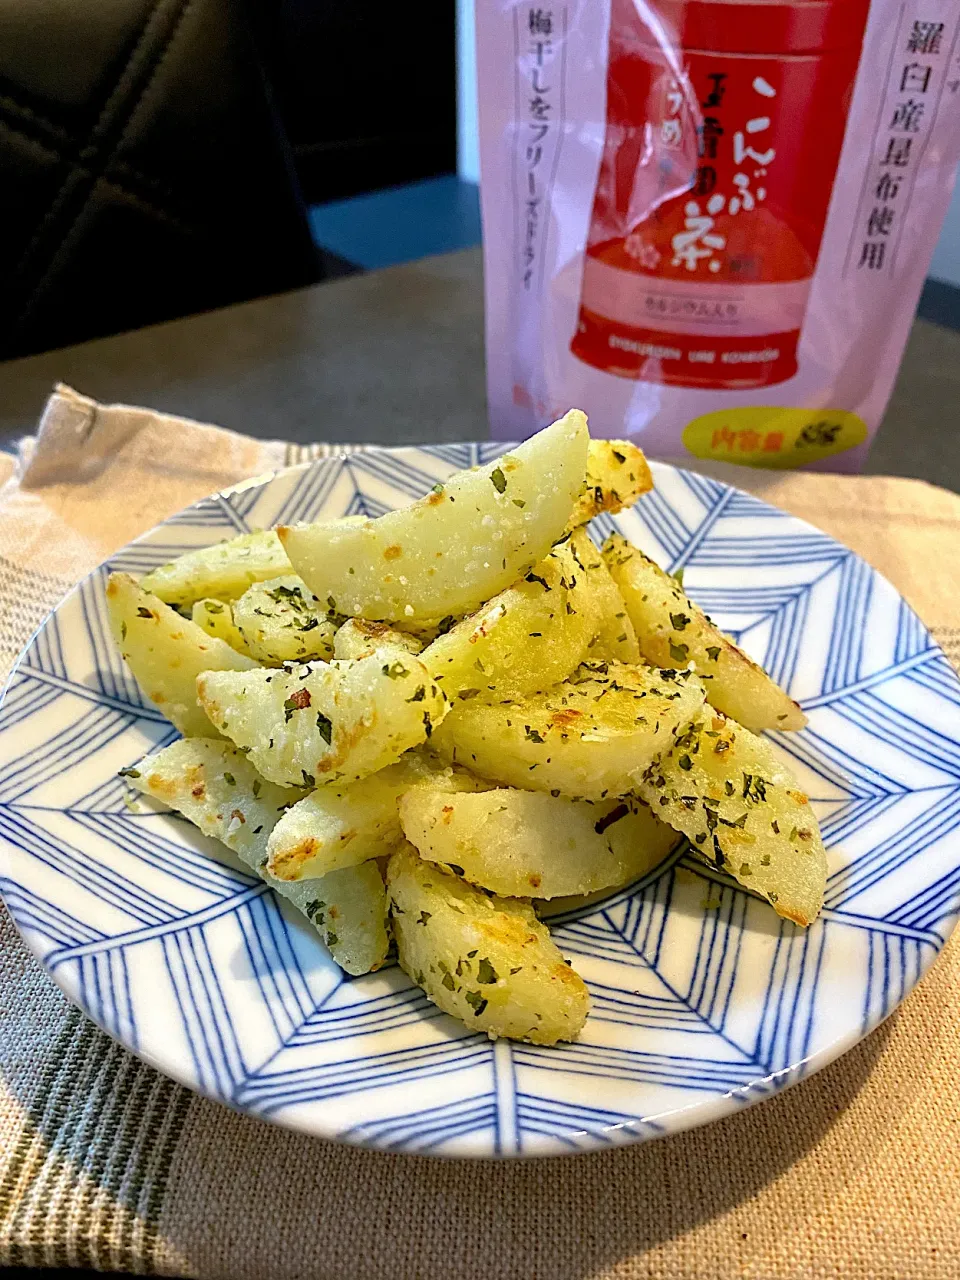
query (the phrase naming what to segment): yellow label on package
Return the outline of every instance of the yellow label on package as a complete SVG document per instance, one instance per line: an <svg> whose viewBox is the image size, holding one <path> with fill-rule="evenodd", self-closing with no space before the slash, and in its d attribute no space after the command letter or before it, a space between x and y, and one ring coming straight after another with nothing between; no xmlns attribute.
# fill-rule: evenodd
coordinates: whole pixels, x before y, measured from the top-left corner
<svg viewBox="0 0 960 1280"><path fill-rule="evenodd" d="M768 406L749 406L711 412L692 420L683 431L682 440L686 449L696 458L721 460L759 468L778 469L798 468L843 452L863 443L869 434L866 424L858 415L850 411L830 409L805 409Z"/></svg>

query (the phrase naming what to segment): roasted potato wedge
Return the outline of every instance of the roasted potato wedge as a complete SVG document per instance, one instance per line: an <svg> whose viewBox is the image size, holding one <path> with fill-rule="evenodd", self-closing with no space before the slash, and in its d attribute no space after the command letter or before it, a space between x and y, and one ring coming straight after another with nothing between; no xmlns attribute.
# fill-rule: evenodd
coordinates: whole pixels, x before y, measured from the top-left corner
<svg viewBox="0 0 960 1280"><path fill-rule="evenodd" d="M199 702L218 730L248 752L251 762L264 776L281 785L347 783L363 778L397 761L406 749L423 743L450 707L419 659L402 649L384 649L353 662L319 662L236 674L211 670L197 679Z"/></svg>
<svg viewBox="0 0 960 1280"><path fill-rule="evenodd" d="M283 814L270 836L268 870L284 882L321 876L343 867L355 865L393 851L402 838L398 807L399 797L416 783L442 772L442 765L419 752L406 752L398 762L348 786L331 785L317 789Z"/></svg>
<svg viewBox="0 0 960 1280"><path fill-rule="evenodd" d="M304 662L318 659L327 660L333 656L337 625L303 581L295 575L287 575L257 583L248 588L233 606L233 618L243 637L252 656L264 664L278 665L284 662Z"/></svg>
<svg viewBox="0 0 960 1280"><path fill-rule="evenodd" d="M635 665L642 661L639 644L623 598L600 553L585 530L581 528L575 530L570 539L571 552L575 557L591 601L595 622L595 631L587 656L591 660L610 660Z"/></svg>
<svg viewBox="0 0 960 1280"><path fill-rule="evenodd" d="M281 882L268 876L268 882L303 911L319 931L337 964L348 973L355 976L377 970L384 963L389 950L388 909L383 876L376 861L371 860L356 866L346 867L314 880L302 880L295 883Z"/></svg>
<svg viewBox="0 0 960 1280"><path fill-rule="evenodd" d="M439 1007L473 1029L487 1032L491 1038L506 1037L545 1045L576 1038L588 1014L589 998L584 982L565 961L549 934L526 903L490 896L434 864L422 860L411 846L405 844L392 856L387 869L387 884L400 965Z"/></svg>
<svg viewBox="0 0 960 1280"><path fill-rule="evenodd" d="M593 595L567 539L555 548L521 580L494 597L476 613L457 624L422 651L421 659L450 701L477 697L481 701L511 699L544 689L566 678L585 658L598 625Z"/></svg>
<svg viewBox="0 0 960 1280"><path fill-rule="evenodd" d="M283 811L303 795L302 789L281 788L263 779L240 751L221 740L206 738L183 739L142 761L137 769L124 772L136 789L177 809L205 834L221 841L258 875L305 914L324 939L337 963L352 975L378 968L386 957L389 944L386 927L386 902L382 877L374 862L318 879L302 880L294 884L277 881L266 870L268 836Z"/></svg>
<svg viewBox="0 0 960 1280"><path fill-rule="evenodd" d="M613 663L585 663L572 678L544 692L511 702L484 705L474 701L458 704L435 734L432 743L442 758L502 784L528 790L553 791L575 798L598 800L625 795L635 789L636 780L678 727L688 725L703 707L704 691L694 674Z"/></svg>
<svg viewBox="0 0 960 1280"><path fill-rule="evenodd" d="M238 597L254 582L266 580L291 573L292 569L275 531L266 530L242 535L212 546L189 552L147 574L142 580L143 588L168 603L179 606L188 605L201 598L211 597L222 600L232 600Z"/></svg>
<svg viewBox="0 0 960 1280"><path fill-rule="evenodd" d="M670 750L648 767L638 782L638 792L660 818L687 836L696 852L706 861L735 877L741 884L766 898L779 914L801 925L809 925L821 910L828 867L819 829L808 799L768 742L709 708L690 725L676 732Z"/></svg>
<svg viewBox="0 0 960 1280"><path fill-rule="evenodd" d="M491 464L458 474L415 503L360 525L337 522L281 528L277 532L296 570L321 600L332 600L331 610L372 620L433 619L473 612L485 601L523 575L544 556L563 531L586 470L588 439L586 417L573 409L565 417Z"/></svg>
<svg viewBox="0 0 960 1280"><path fill-rule="evenodd" d="M424 643L415 636L396 630L381 622L369 622L361 618L350 618L338 629L334 637L334 658L341 660L352 660L372 654L379 648L386 646L399 647L414 655L420 654Z"/></svg>
<svg viewBox="0 0 960 1280"><path fill-rule="evenodd" d="M242 634L234 622L231 602L209 598L205 598L193 603L191 614L192 621L210 635L222 640L237 652L252 657Z"/></svg>
<svg viewBox="0 0 960 1280"><path fill-rule="evenodd" d="M241 752L228 742L210 737L183 738L154 754L146 756L134 770L126 770L123 775L138 790L178 810L205 834L219 840L239 856L250 869L261 875L266 864L268 835L285 810L304 796L303 788L280 787L262 778Z"/></svg>
<svg viewBox="0 0 960 1280"><path fill-rule="evenodd" d="M454 793L439 780L410 788L398 801L403 834L426 860L443 864L469 882L506 897L545 898L584 894L633 881L659 864L680 839L676 832L653 816L649 808L635 800L594 803L503 787L472 794Z"/></svg>
<svg viewBox="0 0 960 1280"><path fill-rule="evenodd" d="M586 478L581 492L578 496L568 524L568 530L584 524L602 512L616 513L633 504L641 495L654 487L651 473L645 457L639 448L627 441L613 440L590 440L588 449Z"/></svg>
<svg viewBox="0 0 960 1280"><path fill-rule="evenodd" d="M214 637L146 591L129 574L113 573L107 581L106 597L112 634L123 657L144 692L183 734L190 736L218 736L216 731L197 701L196 678L203 671L248 671L256 666L252 659L236 651L222 640Z"/></svg>
<svg viewBox="0 0 960 1280"><path fill-rule="evenodd" d="M653 664L685 667L691 663L703 681L708 703L756 733L768 729L795 730L803 728L807 721L802 709L763 670L713 624L686 595L678 582L619 535L611 535L604 544L603 557L625 600L644 658Z"/></svg>

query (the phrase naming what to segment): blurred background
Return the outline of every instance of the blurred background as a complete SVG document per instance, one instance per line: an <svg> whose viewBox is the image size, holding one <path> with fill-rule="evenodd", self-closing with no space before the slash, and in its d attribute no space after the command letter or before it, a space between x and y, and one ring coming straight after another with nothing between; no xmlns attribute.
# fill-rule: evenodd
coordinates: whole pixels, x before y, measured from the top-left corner
<svg viewBox="0 0 960 1280"><path fill-rule="evenodd" d="M99 399L144 403L265 436L406 442L422 438L423 416L442 421L451 440L486 435L473 0L422 0L417 6L294 0L0 0L0 328L0 448L33 427L51 383L60 379ZM937 248L891 407L872 454L871 469L921 475L960 488L960 443L943 423L943 406L956 402L960 367L960 199L955 198ZM390 399L389 421L378 411Z"/></svg>

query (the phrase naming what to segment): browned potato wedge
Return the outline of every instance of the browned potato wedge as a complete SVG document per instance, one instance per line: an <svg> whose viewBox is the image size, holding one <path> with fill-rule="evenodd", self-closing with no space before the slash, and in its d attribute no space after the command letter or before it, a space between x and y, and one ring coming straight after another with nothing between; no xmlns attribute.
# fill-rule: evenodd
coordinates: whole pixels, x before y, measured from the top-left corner
<svg viewBox="0 0 960 1280"><path fill-rule="evenodd" d="M266 665L278 665L284 662L305 662L317 659L326 660L332 657L337 626L300 578L291 574L252 584L233 606L233 618L243 637L252 656Z"/></svg>
<svg viewBox="0 0 960 1280"><path fill-rule="evenodd" d="M586 417L573 409L566 416L491 464L458 473L416 503L360 524L344 521L280 528L277 532L295 568L321 600L333 600L332 611L382 621L438 619L472 612L540 561L563 531L586 470L588 439Z"/></svg>
<svg viewBox="0 0 960 1280"><path fill-rule="evenodd" d="M270 579L291 572L291 565L274 530L266 530L242 535L232 539L186 553L175 560L152 571L143 578L141 585L167 603L183 606L206 596L228 601L237 598L254 582Z"/></svg>
<svg viewBox="0 0 960 1280"><path fill-rule="evenodd" d="M482 705L476 700L458 704L433 736L433 745L442 758L503 784L527 790L554 791L571 797L600 800L633 792L638 778L678 727L689 724L703 706L704 690L694 674L613 663L585 663L571 679L540 694L506 703Z"/></svg>
<svg viewBox="0 0 960 1280"><path fill-rule="evenodd" d="M204 671L246 671L257 667L251 658L237 652L222 640L212 636L189 619L184 618L158 598L148 593L129 574L113 573L107 581L106 595L111 631L122 656L145 693L183 734L190 736L217 736L217 732L198 702L196 688L197 675Z"/></svg>
<svg viewBox="0 0 960 1280"><path fill-rule="evenodd" d="M661 862L680 839L674 830L655 818L647 806L634 800L594 803L503 787L474 794L454 793L439 780L412 787L399 800L403 833L425 859L443 864L468 881L506 897L545 898L585 894L635 880Z"/></svg>
<svg viewBox="0 0 960 1280"><path fill-rule="evenodd" d="M639 782L639 793L661 819L685 835L700 856L770 901L777 913L801 925L809 925L821 910L828 866L818 826L807 797L769 743L716 712L708 711L676 734L670 750L648 767Z"/></svg>
<svg viewBox="0 0 960 1280"><path fill-rule="evenodd" d="M317 662L271 670L260 668L249 673L207 672L196 680L201 705L221 733L249 752L250 761L264 776L281 785L323 785L360 780L397 761L406 749L422 744L448 711L448 704L419 659L404 650L385 648L353 662Z"/></svg>
<svg viewBox="0 0 960 1280"><path fill-rule="evenodd" d="M490 896L434 864L423 861L412 847L404 844L388 863L387 882L400 965L439 1007L475 1030L487 1032L492 1038L505 1037L547 1045L576 1038L588 1014L589 997L582 979L567 964L548 933L527 903Z"/></svg>
<svg viewBox="0 0 960 1280"><path fill-rule="evenodd" d="M320 933L333 958L342 969L354 976L375 971L383 965L389 952L388 911L383 875L377 861L371 860L359 865L343 868L316 879L289 884L265 877L275 890L291 900L304 912Z"/></svg>
<svg viewBox="0 0 960 1280"><path fill-rule="evenodd" d="M589 660L610 660L636 665L642 661L639 645L625 602L600 553L585 530L581 528L574 531L570 540L571 550L576 559L591 600L595 621L595 633L587 656Z"/></svg>
<svg viewBox="0 0 960 1280"><path fill-rule="evenodd" d="M266 869L268 836L283 811L302 796L302 789L278 787L262 778L240 751L220 739L183 739L147 758L125 776L142 792L178 810L208 836L218 839L283 897L304 913L325 940L336 963L354 976L378 968L387 956L386 901L382 876L374 862L291 884L275 880Z"/></svg>
<svg viewBox="0 0 960 1280"><path fill-rule="evenodd" d="M242 634L234 622L231 603L211 598L205 598L195 602L192 607L191 620L210 635L222 640L237 652L252 657Z"/></svg>
<svg viewBox="0 0 960 1280"><path fill-rule="evenodd" d="M795 730L803 728L808 721L797 703L704 615L685 593L677 581L619 535L612 535L604 544L603 557L624 598L645 659L655 665L685 667L691 663L703 681L708 702L722 712L757 733L767 729Z"/></svg>
<svg viewBox="0 0 960 1280"><path fill-rule="evenodd" d="M325 875L344 866L355 865L392 851L402 838L398 806L400 796L418 782L444 772L437 760L417 752L407 752L398 762L370 776L345 786L331 785L317 789L283 814L270 836L268 870L284 882Z"/></svg>
<svg viewBox="0 0 960 1280"><path fill-rule="evenodd" d="M432 642L420 657L450 701L472 698L501 701L543 689L566 678L585 658L597 628L597 604L567 538L521 580L497 595L478 611Z"/></svg>
<svg viewBox="0 0 960 1280"><path fill-rule="evenodd" d="M654 487L651 473L645 457L637 446L623 440L590 440L588 452L586 479L567 527L572 529L587 522L602 512L616 513L633 504L641 495Z"/></svg>

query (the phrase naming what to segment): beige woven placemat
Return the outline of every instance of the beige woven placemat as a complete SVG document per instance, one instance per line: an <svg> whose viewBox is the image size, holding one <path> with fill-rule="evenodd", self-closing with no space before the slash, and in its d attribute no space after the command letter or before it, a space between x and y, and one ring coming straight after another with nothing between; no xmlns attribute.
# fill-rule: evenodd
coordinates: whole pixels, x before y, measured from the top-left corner
<svg viewBox="0 0 960 1280"><path fill-rule="evenodd" d="M241 1280L409 1280L541 1280L580 1277L726 1277L956 1278L960 1273L960 949L956 939L889 1022L839 1062L791 1090L729 1120L657 1143L597 1155L495 1165L386 1155L340 1147L279 1130L190 1094L127 1054L68 1004L25 951L5 915L0 930L0 1263L82 1266ZM0 469L0 676L6 671L42 616L80 576L148 526L218 487L328 449L265 443L141 410L102 407L61 388L48 405L37 437ZM960 656L960 497L917 481L818 474L770 475L737 471L736 482L818 525L862 553L904 592L955 662Z"/></svg>

